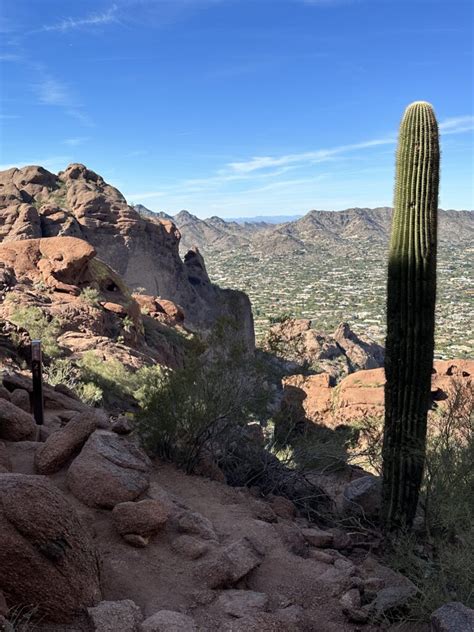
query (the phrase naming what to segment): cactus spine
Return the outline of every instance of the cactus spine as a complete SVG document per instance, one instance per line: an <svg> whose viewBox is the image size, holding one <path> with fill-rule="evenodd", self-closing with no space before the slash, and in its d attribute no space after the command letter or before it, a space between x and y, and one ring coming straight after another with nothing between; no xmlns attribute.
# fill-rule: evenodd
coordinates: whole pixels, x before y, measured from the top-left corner
<svg viewBox="0 0 474 632"><path fill-rule="evenodd" d="M422 478L425 457L427 418L429 405L434 346L436 280L437 215L440 153L437 122L432 106L425 102L415 102L406 109L401 123L397 150L395 195L388 269L387 302L387 327L385 372L386 376L385 397L385 418L383 452L383 516L387 530L397 530L411 527L415 515Z"/></svg>

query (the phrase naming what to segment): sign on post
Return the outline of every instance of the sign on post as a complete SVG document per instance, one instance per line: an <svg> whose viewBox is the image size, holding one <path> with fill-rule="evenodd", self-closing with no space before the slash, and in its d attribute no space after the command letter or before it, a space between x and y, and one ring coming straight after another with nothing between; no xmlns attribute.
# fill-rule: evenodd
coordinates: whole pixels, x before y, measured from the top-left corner
<svg viewBox="0 0 474 632"><path fill-rule="evenodd" d="M32 364L33 401L33 414L37 425L43 425L44 419L43 391L42 368L42 361L41 340L32 340L31 346Z"/></svg>

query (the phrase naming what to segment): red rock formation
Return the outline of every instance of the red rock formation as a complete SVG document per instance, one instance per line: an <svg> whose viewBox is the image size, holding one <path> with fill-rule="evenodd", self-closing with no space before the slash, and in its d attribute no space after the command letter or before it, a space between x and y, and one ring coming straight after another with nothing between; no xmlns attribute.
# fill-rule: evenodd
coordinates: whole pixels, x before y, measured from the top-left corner
<svg viewBox="0 0 474 632"><path fill-rule="evenodd" d="M117 272L131 288L144 288L150 294L183 306L187 327L208 332L221 316L234 316L240 329L239 336L249 349L254 347L253 321L248 297L240 292L220 289L210 283L202 258L196 251L192 251L182 262L179 255L180 233L172 221L143 217L128 205L122 194L115 188L109 185L97 174L80 164L72 164L56 176L41 167L34 166L0 172L0 240L8 241L56 236L70 236L82 238L95 248L100 258Z"/></svg>
<svg viewBox="0 0 474 632"><path fill-rule="evenodd" d="M371 416L382 417L384 412L384 391L385 377L383 368L358 371L347 376L336 386L331 384L330 377L327 373L307 376L295 375L284 378L283 409L297 411L311 421L332 427L353 422ZM467 385L474 375L474 360L435 360L432 379L432 398L441 402L447 398L453 385L453 378Z"/></svg>

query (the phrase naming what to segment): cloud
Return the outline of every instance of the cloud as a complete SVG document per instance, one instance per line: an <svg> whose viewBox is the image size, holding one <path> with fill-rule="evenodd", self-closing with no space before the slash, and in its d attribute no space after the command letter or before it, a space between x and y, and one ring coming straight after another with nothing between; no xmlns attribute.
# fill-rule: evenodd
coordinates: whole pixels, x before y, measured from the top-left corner
<svg viewBox="0 0 474 632"><path fill-rule="evenodd" d="M327 161L338 155L359 149L363 149L368 148L395 143L395 137L392 136L384 138L376 139L353 144L339 146L334 148L316 150L305 152L285 155L277 157L273 156L256 156L246 161L228 163L227 167L233 171L239 173L249 173L254 171L271 167L288 165L302 163L315 163Z"/></svg>
<svg viewBox="0 0 474 632"><path fill-rule="evenodd" d="M61 82L51 77L47 77L34 86L36 92L40 103L46 105L65 106L70 107L75 105L75 102L67 86Z"/></svg>
<svg viewBox="0 0 474 632"><path fill-rule="evenodd" d="M14 62L19 61L23 61L23 59L22 55L14 53L0 53L0 62L6 62L10 61Z"/></svg>
<svg viewBox="0 0 474 632"><path fill-rule="evenodd" d="M455 117L449 118L444 121L439 125L439 129L443 135L450 134L460 133L470 131L474 129L474 116L463 116L459 117Z"/></svg>
<svg viewBox="0 0 474 632"><path fill-rule="evenodd" d="M43 74L43 78L38 82L33 85L33 89L37 96L38 100L41 105L53 106L62 108L67 115L77 120L83 125L87 127L92 127L93 123L89 116L85 113L82 106L67 84L60 81L49 75L41 65L34 66L36 72Z"/></svg>
<svg viewBox="0 0 474 632"><path fill-rule="evenodd" d="M90 138L86 137L74 137L72 138L68 138L63 141L63 143L69 146L77 146L82 144L86 142Z"/></svg>
<svg viewBox="0 0 474 632"><path fill-rule="evenodd" d="M85 27L98 26L112 23L117 21L117 5L113 4L106 12L90 14L84 17L80 18L67 17L55 24L49 25L44 25L41 30L49 32L59 32L63 33L72 30Z"/></svg>

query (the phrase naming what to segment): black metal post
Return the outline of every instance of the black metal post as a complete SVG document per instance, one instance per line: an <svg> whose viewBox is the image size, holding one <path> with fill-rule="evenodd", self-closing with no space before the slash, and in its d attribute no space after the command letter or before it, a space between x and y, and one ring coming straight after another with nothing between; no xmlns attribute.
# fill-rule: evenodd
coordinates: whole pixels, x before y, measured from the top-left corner
<svg viewBox="0 0 474 632"><path fill-rule="evenodd" d="M37 425L43 425L44 421L43 387L42 370L42 361L41 340L32 340L31 346L32 358L32 372L33 394L33 414Z"/></svg>

